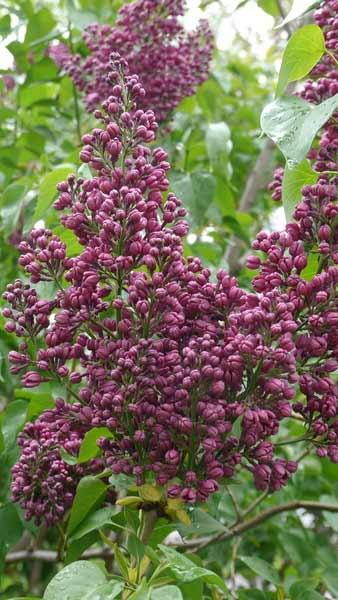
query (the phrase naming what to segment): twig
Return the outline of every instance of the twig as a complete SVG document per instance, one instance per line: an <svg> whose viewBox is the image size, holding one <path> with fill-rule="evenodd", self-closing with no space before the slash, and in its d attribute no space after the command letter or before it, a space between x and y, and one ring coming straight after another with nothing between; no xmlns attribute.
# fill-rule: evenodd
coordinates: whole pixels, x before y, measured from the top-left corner
<svg viewBox="0 0 338 600"><path fill-rule="evenodd" d="M241 535L247 531L258 526L265 521L278 514L299 509L304 509L310 512L325 511L334 512L338 512L338 504L323 503L314 501L293 501L288 503L283 504L266 509L262 511L252 518L241 523L233 526L229 532L223 532L220 534L193 539L173 544L177 547L189 549L199 550L211 544L229 540Z"/></svg>
<svg viewBox="0 0 338 600"><path fill-rule="evenodd" d="M338 504L325 503L313 501L294 501L286 503L263 510L257 515L250 519L232 527L231 531L211 536L198 538L172 544L168 544L176 547L199 550L211 544L232 539L241 535L247 531L258 526L265 521L274 516L281 513L303 509L310 512L325 511L338 513ZM58 562L58 556L55 551L41 550L10 552L5 559L5 563L39 560L46 562ZM85 551L81 559L102 558L108 558L112 556L112 552L107 549L95 549Z"/></svg>
<svg viewBox="0 0 338 600"><path fill-rule="evenodd" d="M25 550L21 551L17 551L7 554L5 561L6 563L10 563L28 561L33 561L37 560L45 562L59 562L58 553L54 551L44 550ZM113 556L113 554L110 549L104 548L96 549L88 550L83 553L81 557L82 559L103 558L109 558Z"/></svg>
<svg viewBox="0 0 338 600"><path fill-rule="evenodd" d="M231 593L231 594L235 600L236 598L236 568L235 570L236 565L236 561L239 547L241 543L241 538L239 538L234 542L231 555L230 570L230 578L232 582L233 589Z"/></svg>
<svg viewBox="0 0 338 600"><path fill-rule="evenodd" d="M235 512L237 517L237 521L238 523L241 519L242 521L242 516L241 511L236 498L234 494L229 486L225 486L231 500L234 507Z"/></svg>
<svg viewBox="0 0 338 600"><path fill-rule="evenodd" d="M242 516L243 519L256 509L258 505L268 496L269 492L270 491L266 490L252 502L244 512Z"/></svg>

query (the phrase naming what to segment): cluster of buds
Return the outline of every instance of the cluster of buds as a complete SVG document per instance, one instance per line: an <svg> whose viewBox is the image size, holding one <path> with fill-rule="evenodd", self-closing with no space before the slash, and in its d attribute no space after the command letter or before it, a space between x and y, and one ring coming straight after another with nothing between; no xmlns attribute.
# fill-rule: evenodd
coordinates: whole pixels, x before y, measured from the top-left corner
<svg viewBox="0 0 338 600"><path fill-rule="evenodd" d="M322 219L331 219L333 189L318 185L316 200L322 212L300 213L298 222L288 225L286 233L260 234L253 247L266 255L265 262L256 256L249 258L250 266L259 269L251 291L240 289L235 278L220 269L215 280L197 257L184 257L183 242L188 230L182 201L169 191L167 153L148 144L155 139L157 124L153 111L140 109L145 92L136 75L129 75L127 64L117 55L111 55L111 94L96 115L102 125L84 137L81 157L95 175L86 181L72 176L58 185L60 194L54 207L62 212L61 223L73 231L84 250L78 256L66 258L63 246L49 232L33 231L20 262L34 285L39 279L54 279L58 290L53 301L39 300L35 290L16 281L4 295L12 308L6 308L7 328L23 338L18 351L10 355L14 373L21 373L23 386L31 387L52 379L65 388L64 399L27 426L20 436L21 456L13 470L13 494L26 510L27 516L53 523L60 519L73 497L76 484L84 472L123 474L132 477L138 486L152 481L163 487L168 498L180 498L189 504L204 500L243 468L251 472L257 489L278 491L296 470L298 463L285 459L274 439L283 420L295 416L303 422L307 437L321 455L325 453L333 460L338 460L337 390L330 376L337 366L338 319L336 293L338 271L332 237L324 235L329 248L318 266L318 274L309 281L302 277L310 251L315 253L318 235L324 236ZM85 432L104 427L112 433L97 439L99 458L74 467L64 461L64 452L77 456ZM34 340L37 350L28 352L27 337ZM300 391L307 401L299 402Z"/></svg>
<svg viewBox="0 0 338 600"><path fill-rule="evenodd" d="M187 34L179 20L184 10L184 0L138 0L123 6L120 11L115 26L92 24L84 32L84 41L90 53L85 59L79 55L73 55L65 44L50 45L49 54L60 68L71 76L75 85L83 92L86 107L91 113L107 98L111 95L111 82L109 81L107 68L111 53L118 51L128 62L131 72L138 74L146 92L145 98L139 100L139 107L145 109L154 107L157 122L163 122L168 120L174 108L185 98L194 94L198 85L207 79L209 70L213 44L211 31L206 21L201 21L196 31Z"/></svg>

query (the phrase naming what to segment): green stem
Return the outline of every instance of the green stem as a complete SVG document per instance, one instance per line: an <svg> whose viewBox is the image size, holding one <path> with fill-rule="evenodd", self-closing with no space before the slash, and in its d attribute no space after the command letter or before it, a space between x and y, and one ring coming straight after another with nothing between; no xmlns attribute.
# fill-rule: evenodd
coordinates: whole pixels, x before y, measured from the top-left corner
<svg viewBox="0 0 338 600"><path fill-rule="evenodd" d="M148 542L153 530L158 517L157 511L154 509L149 510L142 510L141 526L140 531L139 537L141 541L145 544Z"/></svg>
<svg viewBox="0 0 338 600"><path fill-rule="evenodd" d="M326 48L325 47L326 52L335 63L337 65L338 65L338 61L332 52L330 51Z"/></svg>

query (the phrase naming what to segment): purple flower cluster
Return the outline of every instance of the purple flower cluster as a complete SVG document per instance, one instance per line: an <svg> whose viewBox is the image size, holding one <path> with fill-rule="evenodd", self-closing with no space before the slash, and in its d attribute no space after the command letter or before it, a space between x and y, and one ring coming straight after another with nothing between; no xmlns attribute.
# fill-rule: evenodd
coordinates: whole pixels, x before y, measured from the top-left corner
<svg viewBox="0 0 338 600"><path fill-rule="evenodd" d="M139 107L145 109L155 107L156 121L161 122L168 120L174 108L186 97L194 94L198 85L207 79L213 45L211 32L206 21L202 21L194 32L186 33L179 20L184 10L184 0L137 0L133 3L124 5L121 9L115 26L92 24L85 30L84 39L90 53L86 58L72 54L66 44L50 45L49 54L64 71L71 76L76 86L83 92L87 109L92 112L111 94L111 84L108 77L108 66L111 53L118 51L128 62L131 72L138 74L146 92L145 98L139 99Z"/></svg>
<svg viewBox="0 0 338 600"><path fill-rule="evenodd" d="M22 384L29 388L46 381L56 381L65 388L65 398L28 425L20 436L21 456L13 470L13 494L26 510L27 516L56 523L72 500L79 476L100 470L132 476L137 485L152 481L164 487L169 498L178 497L191 504L205 499L242 468L251 472L257 489L275 491L285 485L298 464L280 456L272 438L278 433L280 422L297 412L318 452L338 461L337 390L330 375L337 366L338 319L336 292L338 272L333 236L333 185L318 184L315 197L311 188L296 221L284 233L260 234L253 247L266 255L264 262L254 255L249 261L251 267L260 269L250 292L239 288L235 278L220 269L215 280L197 257L184 257L183 240L188 230L181 201L169 191L167 153L148 144L155 139L157 124L153 111L140 109L145 92L136 75L129 75L126 62L112 54L110 80L111 94L95 114L102 124L84 137L81 157L95 175L85 180L72 176L58 185L59 195L54 207L62 212L61 223L75 234L84 251L74 258L67 258L63 243L48 231L35 230L23 245L20 262L33 282L55 280L58 290L53 301L40 300L32 287L16 282L5 291L7 328L23 339L17 352L10 353L13 373L22 373ZM112 434L98 439L100 457L80 465L69 465L64 459L64 451L76 457L85 432L98 427L108 428ZM302 275L310 253L318 254L318 235L329 246L319 253L318 274L308 282ZM36 341L36 350L33 354L28 339ZM306 400L302 403L296 395L300 389Z"/></svg>
<svg viewBox="0 0 338 600"><path fill-rule="evenodd" d="M13 500L20 502L25 510L26 519L34 518L38 524L43 520L47 525L52 525L63 517L72 504L77 485L83 476L89 473L99 473L103 467L102 459L94 459L83 465L79 464L71 465L62 459L62 451L76 458L85 433L90 429L85 410L79 403L67 404L61 398L56 400L55 409L44 412L36 423L27 423L24 433L19 436L18 443L22 450L20 461L14 466L12 471L13 479L12 492Z"/></svg>

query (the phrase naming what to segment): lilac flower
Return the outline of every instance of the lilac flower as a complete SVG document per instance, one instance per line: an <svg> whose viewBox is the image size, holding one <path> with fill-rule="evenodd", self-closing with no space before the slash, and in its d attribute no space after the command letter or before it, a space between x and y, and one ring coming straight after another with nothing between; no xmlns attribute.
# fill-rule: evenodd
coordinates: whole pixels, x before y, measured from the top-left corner
<svg viewBox="0 0 338 600"><path fill-rule="evenodd" d="M66 44L50 45L49 56L71 76L76 86L84 93L86 108L93 112L111 93L111 82L109 81L107 68L111 53L117 51L128 61L131 72L139 76L145 91L144 98L139 98L138 107L145 109L154 108L157 120L161 122L169 119L173 109L186 97L195 93L197 86L207 79L213 45L211 32L206 21L201 21L196 31L191 33L186 33L179 20L184 10L184 0L137 0L121 7L115 27L93 24L87 27L83 38L91 54L85 59L78 55L72 55Z"/></svg>
<svg viewBox="0 0 338 600"><path fill-rule="evenodd" d="M150 480L163 487L169 497L179 497L187 503L203 502L224 482L242 469L251 471L257 489L276 491L286 484L298 465L280 455L274 440L282 421L296 412L302 417L307 435L320 453L338 461L337 389L332 374L337 367L338 327L336 290L338 277L334 234L334 186L321 182L310 188L295 213L297 221L288 225L285 232L259 234L253 245L263 258L250 258L250 266L259 269L250 291L240 289L236 280L221 269L214 280L198 258L184 256L183 241L188 229L181 200L169 191L167 154L153 145L158 125L153 111L140 109L145 92L137 76L129 74L125 61L113 53L110 68L111 95L104 101L102 110L94 113L102 125L83 137L82 159L89 164L94 177L86 180L72 176L58 185L59 195L54 207L61 212L62 225L73 231L84 250L69 260L61 241L49 231L33 230L27 242L23 242L21 264L33 281L56 281L58 290L52 302L38 298L36 290L17 281L4 292L9 307L4 309L8 329L24 339L18 350L10 355L13 373L21 373L23 385L30 386L55 379L76 402L58 401L53 411L45 411L36 422L27 424L20 438L22 453L13 470L13 497L21 503L27 515L51 524L62 518L73 499L76 484L83 475L99 470L132 476L138 486ZM100 457L83 465L71 465L64 461L64 452L77 457L84 434L94 427L108 427L113 436L98 439ZM306 280L302 275L310 252L319 254L318 274ZM36 351L28 353L28 338L38 340ZM319 246L323 241L329 246L325 254Z"/></svg>

